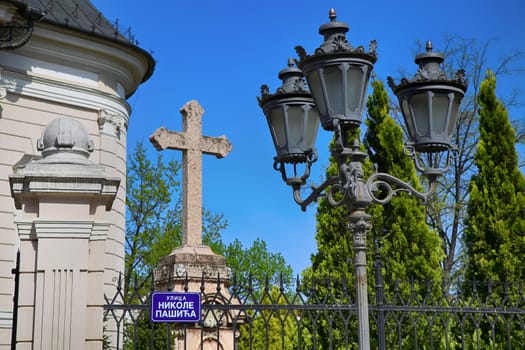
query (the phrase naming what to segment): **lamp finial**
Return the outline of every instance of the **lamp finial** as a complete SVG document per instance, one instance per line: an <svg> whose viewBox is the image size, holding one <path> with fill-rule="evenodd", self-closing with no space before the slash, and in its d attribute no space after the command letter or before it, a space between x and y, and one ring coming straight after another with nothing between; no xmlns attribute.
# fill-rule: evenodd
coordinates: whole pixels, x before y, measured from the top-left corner
<svg viewBox="0 0 525 350"><path fill-rule="evenodd" d="M334 8L331 8L329 11L329 17L330 21L334 22L336 19L336 12Z"/></svg>
<svg viewBox="0 0 525 350"><path fill-rule="evenodd" d="M426 43L426 50L427 52L431 52L433 48L432 45L432 41L428 40Z"/></svg>

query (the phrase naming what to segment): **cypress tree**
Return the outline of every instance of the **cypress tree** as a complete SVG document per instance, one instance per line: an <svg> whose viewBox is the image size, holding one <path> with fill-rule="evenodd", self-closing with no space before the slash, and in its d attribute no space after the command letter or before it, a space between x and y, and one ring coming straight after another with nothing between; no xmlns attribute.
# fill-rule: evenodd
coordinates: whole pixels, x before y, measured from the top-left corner
<svg viewBox="0 0 525 350"><path fill-rule="evenodd" d="M522 307L522 289L517 282L522 281L525 276L525 266L522 261L525 254L525 180L518 167L518 157L515 147L515 134L510 122L506 108L495 96L496 78L492 72L488 71L485 79L481 84L479 98L480 111L479 116L479 126L480 138L474 159L479 172L471 178L465 233L465 247L467 259L464 285L467 297L471 297L472 306ZM493 318L489 316L479 322L468 325L468 333L472 335L472 342L476 342L484 347L495 346L510 346L523 349L525 341L521 327L515 325L509 326L504 317Z"/></svg>
<svg viewBox="0 0 525 350"><path fill-rule="evenodd" d="M479 97L480 110L479 123L480 138L474 160L479 172L471 178L465 236L465 245L467 256L466 280L484 282L489 280L498 281L520 281L525 277L525 266L522 262L525 255L525 180L518 167L518 157L515 147L515 134L510 122L507 110L495 96L496 78L492 72L488 71L485 79L481 85Z"/></svg>
<svg viewBox="0 0 525 350"><path fill-rule="evenodd" d="M368 241L368 274L370 302L373 300L374 278L371 254L373 247L374 237L382 237L386 235L381 250L382 261L388 276L387 282L393 287L395 279L405 281L410 278L435 281L434 286L438 287L441 276L440 262L443 255L439 237L427 227L425 220L425 207L413 196L401 194L396 196L387 205L372 205L368 211L372 216L373 228ZM352 234L346 227L349 210L344 206L334 208L323 198L319 203L316 216L317 222L317 251L311 258L312 266L303 273L306 283L312 285L310 297L315 300L326 300L336 303L345 303L355 301L355 275L352 261L354 257L352 242ZM420 190L419 184L412 160L405 155L403 145L403 132L389 115L389 99L383 84L375 80L372 84L374 90L367 103L368 115L366 122L368 130L365 141L370 160L365 165L366 171L371 174L375 165L379 172L387 172L403 180ZM347 315L335 314L317 321L317 342L324 348L330 348L330 344L336 348L350 344L356 344L357 338L354 332L347 333L356 326L348 321ZM337 165L333 159L327 170L327 176L334 176L337 172ZM359 136L359 130L348 137L353 139ZM377 340L372 336L372 343Z"/></svg>
<svg viewBox="0 0 525 350"><path fill-rule="evenodd" d="M370 236L381 243L378 248L383 266L385 294L387 300L399 300L394 293L401 293L404 300L437 300L441 289L441 263L444 256L439 235L434 231L430 230L426 222L425 204L415 197L405 193L398 193L386 204L373 204L368 210L372 217L372 231ZM365 145L370 159L378 172L387 173L407 182L420 192L423 190L416 172L413 160L404 153L403 130L389 114L389 102L388 95L381 81L376 80L372 82L373 91L367 102L368 115L366 119L367 131L365 138ZM440 320L434 320L431 327L425 318L418 318L415 324L407 321L401 328L401 333L397 335L390 333L386 334L387 348L394 348L400 340L409 348L415 348L416 340L419 345L429 344L429 329L433 327L434 337L438 336L443 326ZM385 326L388 329L395 329L396 325L390 318Z"/></svg>
<svg viewBox="0 0 525 350"><path fill-rule="evenodd" d="M437 288L441 278L441 268L440 264L443 257L440 240L437 234L430 230L426 222L426 216L424 204L413 196L400 194L393 197L391 201L384 205L372 205L369 211L372 215L373 228L372 237L384 237L381 250L383 265L387 273L387 284L392 285L395 279L406 281L410 279L421 280L432 280ZM366 120L367 130L365 138L365 144L370 159L378 171L390 174L410 184L420 192L422 189L412 159L405 155L402 129L389 114L389 104L388 95L381 81L376 80L372 82L373 91L367 102L368 115Z"/></svg>
<svg viewBox="0 0 525 350"><path fill-rule="evenodd" d="M316 230L317 252L311 256L312 266L303 271L303 287L311 303L342 304L352 304L355 300L355 276L353 264L354 253L351 234L347 228L349 210L346 206L332 207L325 198L319 200L316 216L317 223ZM312 334L310 342L314 348L324 349L337 348L345 348L347 343L357 347L357 333L353 330L357 329L357 319L347 313L331 311L327 311L313 318L311 314L307 314L303 323ZM337 163L333 158L327 170L327 176L335 176L337 172Z"/></svg>

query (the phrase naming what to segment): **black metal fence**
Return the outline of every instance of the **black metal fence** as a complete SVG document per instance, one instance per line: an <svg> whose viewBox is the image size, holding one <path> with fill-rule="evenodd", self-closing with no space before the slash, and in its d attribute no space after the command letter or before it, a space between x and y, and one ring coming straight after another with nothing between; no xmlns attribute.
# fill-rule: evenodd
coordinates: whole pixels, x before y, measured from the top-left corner
<svg viewBox="0 0 525 350"><path fill-rule="evenodd" d="M297 281L292 285L282 280L273 284L268 281L254 281L248 277L242 283L233 278L227 289L218 276L214 293L205 293L205 283L211 283L203 278L201 287L202 317L199 323L155 323L149 321L150 295L137 287L125 297L119 279L115 295L106 298L105 321L112 325L107 344L107 348L130 349L315 349L357 349L357 319L353 283L345 280ZM470 283L458 282L453 292L444 292L436 284L426 281L395 282L384 284L380 273L376 278L375 286L370 288L370 349L525 349L525 301L522 283Z"/></svg>

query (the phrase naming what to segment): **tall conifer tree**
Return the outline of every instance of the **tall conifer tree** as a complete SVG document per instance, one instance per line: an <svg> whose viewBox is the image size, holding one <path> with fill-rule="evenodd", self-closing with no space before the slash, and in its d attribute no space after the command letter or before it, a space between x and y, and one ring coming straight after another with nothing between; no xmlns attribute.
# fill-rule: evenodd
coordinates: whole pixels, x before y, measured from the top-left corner
<svg viewBox="0 0 525 350"><path fill-rule="evenodd" d="M371 256L374 237L385 237L381 251L382 261L392 286L395 279L406 281L411 278L420 280L427 279L435 281L434 285L438 288L441 276L440 263L443 255L439 237L426 226L424 205L412 196L399 194L387 205L372 205L368 210L372 217L373 229L369 236L368 272L369 290L373 293L374 279L373 268ZM348 212L346 207L331 207L326 200L320 200L317 212L317 252L312 257L312 267L305 271L304 276L309 284L313 279L317 283L313 289L314 297L342 303L355 299L355 275L352 261L354 256L352 242L352 234L346 227ZM366 163L367 173L373 173L372 161L380 172L387 172L411 184L420 190L418 179L411 159L405 155L403 147L403 132L389 115L389 99L383 84L375 80L372 84L374 90L367 103L368 115L366 122L368 130L365 143L371 162ZM356 342L352 331L346 339L345 334L354 326L344 322L336 316L317 323L318 341L329 349L330 338L333 344L343 345ZM337 164L333 160L327 171L328 177L337 173ZM331 290L326 285L328 279L331 284ZM350 138L359 137L357 132Z"/></svg>
<svg viewBox="0 0 525 350"><path fill-rule="evenodd" d="M383 264L391 283L386 283L392 285L395 278L404 281L411 279L422 280L433 280L437 288L441 278L441 269L440 264L443 257L439 236L435 232L431 231L426 223L425 207L423 203L413 196L400 194L393 197L391 201L384 205L372 205L369 211L372 215L373 221L372 237L384 237L381 250ZM387 173L409 183L418 190L422 190L412 159L404 153L403 130L389 115L389 102L388 95L381 81L376 80L372 82L373 91L367 102L368 116L366 120L367 129L365 143L370 159L379 172Z"/></svg>
<svg viewBox="0 0 525 350"><path fill-rule="evenodd" d="M480 86L479 101L480 108L479 117L479 127L480 137L474 159L479 172L471 178L465 233L466 264L465 285L467 296L472 296L473 305L486 303L509 307L522 305L522 292L518 283L525 278L525 266L522 261L525 254L525 179L518 167L518 157L515 147L515 132L511 125L506 108L495 96L496 80L493 71L488 71L485 79ZM490 346L504 346L510 342L513 348L524 348L525 340L521 327L514 325L510 328L503 322L504 318L497 318L491 321L490 317L476 324L472 324L468 332L472 336L474 341L486 348Z"/></svg>
<svg viewBox="0 0 525 350"><path fill-rule="evenodd" d="M525 279L525 266L522 261L525 254L525 179L518 167L518 157L515 146L515 133L509 119L507 110L495 96L496 78L490 70L481 85L479 97L480 110L479 125L480 138L475 156L475 163L479 172L471 178L470 193L467 211L468 217L466 224L465 245L467 257L466 280L484 282L489 281L517 281Z"/></svg>
<svg viewBox="0 0 525 350"><path fill-rule="evenodd" d="M336 304L351 304L355 299L355 287L353 261L354 256L351 233L347 229L347 217L349 212L346 206L332 207L324 197L319 202L316 217L317 223L316 230L317 252L311 256L312 265L303 272L303 280L304 288L310 291L308 296L313 303L318 303L323 299L325 303ZM340 348L344 348L347 343L357 346L357 334L353 331L357 326L356 319L333 311L323 313L317 319L306 317L304 322L308 329L315 330L310 341L317 348L321 349ZM337 163L333 158L327 170L327 176L335 176L337 172Z"/></svg>
<svg viewBox="0 0 525 350"><path fill-rule="evenodd" d="M430 293L437 297L441 288L441 263L444 256L439 235L434 231L430 230L426 222L425 206L418 198L402 192L392 197L391 201L383 205L373 204L368 211L372 216L372 231L370 236L380 242L379 248L383 269L386 300L396 300L394 293L401 293L404 300L412 299L415 293L419 294L422 300ZM389 114L389 99L383 83L376 80L372 82L373 91L367 102L368 115L366 120L367 130L365 138L365 145L370 159L378 172L387 173L409 183L418 191L422 191L413 160L405 154L402 129ZM410 331L411 326L408 322L402 326L402 331L399 335L386 334L386 348L394 348L400 340L409 348L415 348L416 339L420 346L429 342L428 331L431 327L424 318L418 320L415 332ZM432 327L438 326L439 322L434 322ZM422 281L432 282L422 284ZM410 285L408 281L415 281ZM396 326L392 324L386 328Z"/></svg>

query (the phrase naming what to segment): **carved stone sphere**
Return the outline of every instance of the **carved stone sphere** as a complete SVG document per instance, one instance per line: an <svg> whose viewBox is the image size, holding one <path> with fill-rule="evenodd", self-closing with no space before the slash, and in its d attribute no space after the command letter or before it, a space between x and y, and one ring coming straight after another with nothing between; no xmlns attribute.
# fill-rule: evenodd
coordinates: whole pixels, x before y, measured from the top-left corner
<svg viewBox="0 0 525 350"><path fill-rule="evenodd" d="M37 145L38 150L42 151L42 157L48 160L56 158L73 160L86 161L89 156L89 153L93 151L93 142L89 137L87 130L82 123L77 120L70 118L60 117L50 122L45 129L42 138L38 140Z"/></svg>

